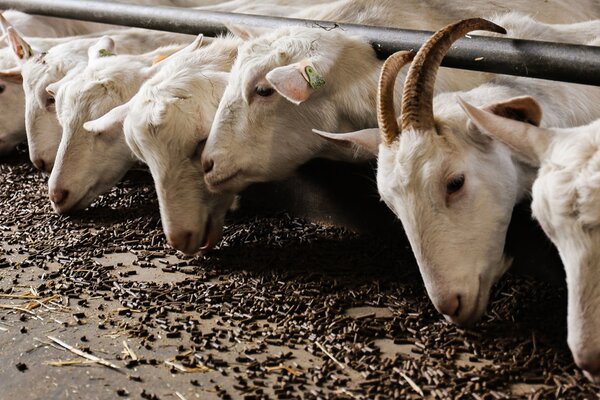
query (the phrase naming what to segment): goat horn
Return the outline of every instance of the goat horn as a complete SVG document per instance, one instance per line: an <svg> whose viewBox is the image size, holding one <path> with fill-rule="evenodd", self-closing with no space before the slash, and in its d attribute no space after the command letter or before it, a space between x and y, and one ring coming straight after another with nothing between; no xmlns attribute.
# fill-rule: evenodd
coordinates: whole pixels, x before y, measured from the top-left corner
<svg viewBox="0 0 600 400"><path fill-rule="evenodd" d="M400 129L396 117L394 107L394 96L395 82L400 71L404 66L412 61L416 53L411 51L401 51L395 53L387 59L382 68L379 82L378 93L377 114L379 126L382 134L383 142L389 146L396 140L400 133Z"/></svg>
<svg viewBox="0 0 600 400"><path fill-rule="evenodd" d="M487 20L479 18L466 19L450 25L436 32L421 48L415 57L407 76L403 92L401 124L403 130L410 128L421 130L429 130L434 128L433 103L434 84L437 72L445 55L454 42L469 32L475 30L483 30L506 34L505 29Z"/></svg>

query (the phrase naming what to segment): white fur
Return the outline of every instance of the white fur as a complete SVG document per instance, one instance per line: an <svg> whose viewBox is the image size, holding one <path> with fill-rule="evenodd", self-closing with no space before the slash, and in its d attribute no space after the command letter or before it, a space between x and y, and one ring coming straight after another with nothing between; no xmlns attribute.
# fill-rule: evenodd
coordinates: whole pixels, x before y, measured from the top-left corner
<svg viewBox="0 0 600 400"><path fill-rule="evenodd" d="M600 304L600 121L574 129L553 130L552 138L549 148L541 157L541 166L532 191L533 196L532 209L535 217L558 248L565 267L568 287L568 342L577 364L588 372L591 379L600 382L600 315L598 311Z"/></svg>
<svg viewBox="0 0 600 400"><path fill-rule="evenodd" d="M507 269L508 263L503 254L506 232L514 205L528 194L536 172L499 142L490 140L472 125L456 101L456 93L444 93L435 97L433 108L438 132L405 131L392 146L380 145L377 177L378 187L383 200L390 206L402 222L416 257L430 297L440 312L446 314L447 305L458 298L460 307L456 314L444 316L451 321L460 324L469 324L476 321L485 311L491 287ZM459 95L476 106L499 102L515 96L531 95L537 98L546 112L542 122L544 126L570 127L587 123L600 117L600 88L523 78L499 77L492 82ZM451 178L461 174L465 176L464 188L454 195L447 196L446 185ZM556 41L563 39L560 26L556 29L542 29L544 35L537 38Z"/></svg>
<svg viewBox="0 0 600 400"><path fill-rule="evenodd" d="M312 128L339 132L376 127L375 102L378 75L382 64L369 44L359 38L350 37L339 30L330 31L305 28L283 28L248 41L241 49L210 134L203 157L207 165L215 164L205 178L212 191L238 192L251 183L285 178L300 165L313 158L322 157L355 162L356 151L343 151L311 132ZM407 1L400 4L391 0L342 0L326 5L306 9L292 16L372 25L395 26L412 29L435 29L466 16L479 16L484 9L486 14L502 11L507 8L482 1L452 3L437 1ZM293 99L281 91L267 98L255 95L255 87L276 87L269 79L269 74L280 72L282 68L295 68L304 60L309 60L317 72L325 78L326 84L320 90L302 94L301 98ZM519 1L511 3L511 7L537 13L549 21L583 18L600 13L593 2L582 4L572 9L554 1L556 8L540 6L540 2ZM442 70L438 92L475 87L490 78L488 74L468 73L457 70ZM246 36L252 37L251 30ZM245 151L251 147L253 152Z"/></svg>
<svg viewBox="0 0 600 400"><path fill-rule="evenodd" d="M231 195L214 195L207 191L199 158L199 154L208 132L228 78L228 74L240 43L239 39L219 38L212 45L190 52L186 49L164 61L163 69L155 76L147 81L129 103L86 125L91 131L121 124L124 119L124 129L127 142L139 159L147 163L153 175L159 199L162 223L169 243L174 247L187 253L193 253L202 247L206 249L214 246L220 237L225 213L232 200ZM262 6L267 14L279 13L290 2L286 0L267 1L259 4L245 0L219 4L220 9L231 7L230 11L254 12ZM263 3L272 3L268 8ZM319 3L313 0L307 3Z"/></svg>
<svg viewBox="0 0 600 400"><path fill-rule="evenodd" d="M38 53L45 52L50 48L62 43L69 42L76 36L119 28L115 26L84 21L30 15L14 10L3 11L2 14L18 32L24 35L26 39ZM3 111L0 117L0 156L12 151L16 145L25 140L24 109L23 111L24 96L19 84L5 79L0 78L0 85L4 86L4 90L0 95L0 107ZM194 7L210 7L221 2L217 0L119 0L114 2L147 5ZM0 70L4 71L13 69L19 64L14 58L10 49L0 49ZM42 160L47 157L47 168L51 168L56 147L53 152L45 148L40 150L41 154L35 154L31 155L32 160ZM161 46L161 43L152 48L143 44L137 52L133 48L130 53L140 53ZM55 37L70 37L70 38L51 40ZM56 136L48 135L52 137L57 146Z"/></svg>
<svg viewBox="0 0 600 400"><path fill-rule="evenodd" d="M84 129L83 124L87 121L96 119L115 107L128 101L136 92L143 82L154 74L161 65L150 66L158 55L169 55L181 49L181 45L159 49L143 55L119 55L107 57L91 58L83 70L73 70L60 81L48 87L56 94L56 109L58 120L63 129L54 167L49 178L49 192L54 209L59 213L65 213L77 209L86 208L96 197L112 187L127 171L134 164L135 160L125 143L121 127L112 127L100 133L93 134ZM53 199L64 190L69 192L68 200L58 203Z"/></svg>
<svg viewBox="0 0 600 400"><path fill-rule="evenodd" d="M220 38L207 47L191 51L185 49L168 59L161 71L145 83L128 104L129 108L124 124L124 130L127 143L141 161L148 165L153 176L160 205L161 219L166 236L170 244L185 253L195 253L202 247L207 249L215 245L220 238L226 212L233 200L233 196L211 194L204 185L202 168L200 162L200 150L207 136L220 99L227 81L228 74L236 54L239 40L230 38ZM186 232L190 234L188 240L182 240Z"/></svg>
<svg viewBox="0 0 600 400"><path fill-rule="evenodd" d="M12 151L14 147L25 139L24 110L24 94L21 82L16 81L0 77L0 84L4 89L0 94L0 108L2 111L0 114L0 156ZM19 64L14 55L13 51L10 47L0 48L0 71L15 71L19 72ZM31 45L35 52L43 52L54 46L67 42L70 39L60 38L51 38L47 39L31 38L27 38L28 43Z"/></svg>
<svg viewBox="0 0 600 400"><path fill-rule="evenodd" d="M76 38L50 49L46 52L27 60L22 64L23 88L25 92L25 125L30 158L34 164L38 166L43 165L46 172L50 172L53 166L62 133L62 129L57 120L55 110L49 100L53 97L45 90L49 85L59 81L70 71L78 66L84 66L88 56L88 48L98 41L98 37ZM117 45L116 51L123 54L137 54L153 50L158 47L168 45L172 43L183 43L190 40L190 36L139 29L129 29L119 31L105 32L104 34L110 36Z"/></svg>
<svg viewBox="0 0 600 400"><path fill-rule="evenodd" d="M585 126L562 129L556 128L544 129L506 119L464 104L465 110L475 125L483 132L501 141L539 170L532 189L532 213L559 250L566 272L568 291L568 342L576 362L593 381L600 382L600 316L597 311L600 303L600 120Z"/></svg>

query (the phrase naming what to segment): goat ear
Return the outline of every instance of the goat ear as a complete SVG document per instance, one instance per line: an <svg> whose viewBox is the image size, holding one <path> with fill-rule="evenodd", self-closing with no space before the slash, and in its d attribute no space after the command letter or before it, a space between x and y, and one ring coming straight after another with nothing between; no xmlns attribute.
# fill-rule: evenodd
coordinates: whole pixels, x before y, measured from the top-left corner
<svg viewBox="0 0 600 400"><path fill-rule="evenodd" d="M6 70L0 71L0 79L11 82L16 83L22 83L23 79L22 75L21 68L20 66L14 68Z"/></svg>
<svg viewBox="0 0 600 400"><path fill-rule="evenodd" d="M542 114L541 106L532 98L527 96L514 98L504 102L496 103L480 108L474 107L459 97L458 102L471 120L480 131L487 135L497 139L522 156L532 165L539 166L544 155L551 142L553 135L552 131L538 127Z"/></svg>
<svg viewBox="0 0 600 400"><path fill-rule="evenodd" d="M540 105L533 97L527 96L522 96L509 99L509 100L489 104L483 107L483 109L501 117L523 122L536 126L540 125L542 118L543 112Z"/></svg>
<svg viewBox="0 0 600 400"><path fill-rule="evenodd" d="M19 62L25 61L34 55L33 49L31 47L19 34L12 26L7 29L8 39L11 47L15 55Z"/></svg>
<svg viewBox="0 0 600 400"><path fill-rule="evenodd" d="M103 116L95 120L84 123L83 127L88 131L97 134L104 132L110 131L122 125L130 109L130 103L125 103L113 109Z"/></svg>
<svg viewBox="0 0 600 400"><path fill-rule="evenodd" d="M155 57L152 63L152 67L153 67L174 55L182 53L190 53L195 51L199 49L204 45L206 40L203 35L204 34L199 34L194 40L193 42L186 46L170 54L165 54L162 49L157 50L158 53L162 52L164 54L160 54Z"/></svg>
<svg viewBox="0 0 600 400"><path fill-rule="evenodd" d="M247 26L230 24L226 23L225 26L233 35L244 41L249 41L261 35L268 30L263 28L251 27Z"/></svg>
<svg viewBox="0 0 600 400"><path fill-rule="evenodd" d="M190 45L187 46L181 50L186 51L194 51L200 49L204 43L205 38L203 34L199 34Z"/></svg>
<svg viewBox="0 0 600 400"><path fill-rule="evenodd" d="M331 143L336 146L341 146L345 147L354 145L374 156L377 156L379 151L379 145L381 142L381 134L379 128L373 128L353 132L343 133L330 133L314 129L313 132L328 140Z"/></svg>
<svg viewBox="0 0 600 400"><path fill-rule="evenodd" d="M267 80L274 88L280 94L288 100L297 105L305 101L317 90L325 85L325 80L317 71L313 64L308 60L304 60L300 62L276 68L269 72L266 76Z"/></svg>
<svg viewBox="0 0 600 400"><path fill-rule="evenodd" d="M307 100L310 96L312 92L310 87L299 70L296 65L289 65L287 66L275 68L266 75L267 81L272 85L275 90L285 98L294 104L298 105Z"/></svg>
<svg viewBox="0 0 600 400"><path fill-rule="evenodd" d="M115 52L115 42L111 37L107 36L103 36L93 45L88 49L88 59L92 60L104 57L107 57L115 55L114 50Z"/></svg>
<svg viewBox="0 0 600 400"><path fill-rule="evenodd" d="M47 94L48 94L53 97L55 97L57 92L59 88L59 82L55 82L47 86L45 90Z"/></svg>

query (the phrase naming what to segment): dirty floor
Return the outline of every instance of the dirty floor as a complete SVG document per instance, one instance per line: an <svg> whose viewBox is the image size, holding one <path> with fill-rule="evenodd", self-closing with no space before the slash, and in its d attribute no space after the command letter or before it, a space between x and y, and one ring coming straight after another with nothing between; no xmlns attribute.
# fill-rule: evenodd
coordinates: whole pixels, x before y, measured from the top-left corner
<svg viewBox="0 0 600 400"><path fill-rule="evenodd" d="M600 388L588 383L573 363L566 344L566 288L510 274L496 286L487 317L473 329L463 330L444 322L429 303L405 239L368 236L298 220L285 215L229 220L222 245L205 257L185 258L168 248L162 234L152 182L146 174L134 174L84 212L68 217L53 215L45 194L45 178L28 165L22 152L0 163L0 399L227 399L300 398L314 399L461 398L490 399L513 398L597 398Z"/></svg>

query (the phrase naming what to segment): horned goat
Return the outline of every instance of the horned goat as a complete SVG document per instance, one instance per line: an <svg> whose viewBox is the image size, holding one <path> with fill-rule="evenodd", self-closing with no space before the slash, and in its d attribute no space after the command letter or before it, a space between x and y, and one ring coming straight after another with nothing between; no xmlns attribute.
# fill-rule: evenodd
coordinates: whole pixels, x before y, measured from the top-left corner
<svg viewBox="0 0 600 400"><path fill-rule="evenodd" d="M501 30L498 26L485 20L475 19L453 24L437 33L421 49L415 58L406 79L399 127L394 115L394 80L408 55L400 54L390 59L382 71L379 104L379 116L382 144L369 147L378 153L377 184L382 198L401 220L416 258L429 295L437 309L450 321L466 326L477 321L486 309L491 287L502 275L510 264L503 254L506 233L514 205L526 196L535 177L535 169L514 156L505 145L484 135L463 113L457 100L457 94L469 102L496 114L536 125L541 124L541 113L529 96L534 94L546 111L545 126L570 127L588 123L600 117L600 88L525 78L500 76L491 82L466 92L438 94L434 99L434 82L441 60L453 42L471 30ZM326 135L337 139L353 141L358 144L378 142L379 134L376 129L342 136Z"/></svg>

